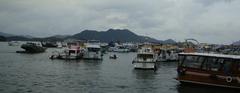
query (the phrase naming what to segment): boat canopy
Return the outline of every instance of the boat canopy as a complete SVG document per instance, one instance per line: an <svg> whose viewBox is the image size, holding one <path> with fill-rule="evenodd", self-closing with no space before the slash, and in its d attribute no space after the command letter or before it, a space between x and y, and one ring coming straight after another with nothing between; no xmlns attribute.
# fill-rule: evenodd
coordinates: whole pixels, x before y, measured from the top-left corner
<svg viewBox="0 0 240 93"><path fill-rule="evenodd" d="M180 57L181 55L184 56L198 56L209 57L222 58L231 59L240 60L240 55L229 55L221 54L207 53L179 53Z"/></svg>
<svg viewBox="0 0 240 93"><path fill-rule="evenodd" d="M98 49L102 48L98 45L88 45L85 47L90 48L100 48Z"/></svg>

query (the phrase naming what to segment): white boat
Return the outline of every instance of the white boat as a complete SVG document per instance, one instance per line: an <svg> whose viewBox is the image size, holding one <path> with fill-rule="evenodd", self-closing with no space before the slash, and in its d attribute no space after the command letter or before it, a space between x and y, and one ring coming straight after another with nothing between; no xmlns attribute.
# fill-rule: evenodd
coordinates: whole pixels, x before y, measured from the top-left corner
<svg viewBox="0 0 240 93"><path fill-rule="evenodd" d="M176 51L170 50L160 50L162 51L157 54L158 55L157 60L157 62L163 62L176 61L178 60L178 53Z"/></svg>
<svg viewBox="0 0 240 93"><path fill-rule="evenodd" d="M16 41L12 41L8 42L8 45L11 46L19 46L20 44L20 42Z"/></svg>
<svg viewBox="0 0 240 93"><path fill-rule="evenodd" d="M80 41L78 41L74 42L68 43L68 47L59 52L60 51L54 51L52 55L51 54L50 59L58 59L73 60L82 59L83 57L84 52L85 50L82 45L84 43Z"/></svg>
<svg viewBox="0 0 240 93"><path fill-rule="evenodd" d="M84 49L80 47L75 46L71 46L71 47L64 50L63 51L63 52L54 51L53 53L54 54L50 56L50 59L61 59L70 60L74 60L81 59L83 57Z"/></svg>
<svg viewBox="0 0 240 93"><path fill-rule="evenodd" d="M126 52L130 52L130 49L126 46L128 45L118 44L116 42L114 47L110 47L109 50L111 52L118 52L122 53Z"/></svg>
<svg viewBox="0 0 240 93"><path fill-rule="evenodd" d="M150 48L143 48L139 50L137 56L133 61L134 68L139 69L154 69L155 71L156 67L156 58L154 53L152 49Z"/></svg>
<svg viewBox="0 0 240 93"><path fill-rule="evenodd" d="M102 60L102 56L103 56L101 52L100 41L99 44L96 40L94 41L88 41L88 43L86 45L85 51L83 57L83 59L96 60Z"/></svg>

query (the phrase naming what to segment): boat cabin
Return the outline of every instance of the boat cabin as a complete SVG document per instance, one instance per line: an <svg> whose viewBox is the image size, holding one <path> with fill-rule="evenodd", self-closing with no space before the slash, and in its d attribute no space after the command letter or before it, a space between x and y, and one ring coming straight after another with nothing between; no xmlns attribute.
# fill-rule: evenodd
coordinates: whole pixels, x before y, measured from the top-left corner
<svg viewBox="0 0 240 93"><path fill-rule="evenodd" d="M139 51L136 58L133 60L136 62L155 62L155 58L156 60L155 55L151 48L144 48L140 50Z"/></svg>
<svg viewBox="0 0 240 93"><path fill-rule="evenodd" d="M143 48L139 50L137 56L133 61L132 63L134 66L134 68L139 69L151 69L155 70L157 69L156 64L156 58L154 53L151 48Z"/></svg>
<svg viewBox="0 0 240 93"><path fill-rule="evenodd" d="M143 60L141 61L148 62L152 62L154 59L154 55L149 53L148 54L144 53L146 54L137 54L137 57L138 61Z"/></svg>
<svg viewBox="0 0 240 93"><path fill-rule="evenodd" d="M101 48L99 45L87 45L86 47L89 53L90 52L99 52Z"/></svg>
<svg viewBox="0 0 240 93"><path fill-rule="evenodd" d="M179 56L179 60L178 67L177 72L178 70L178 75L177 80L179 80L181 82L194 83L208 85L218 86L236 88L240 88L240 56L234 55L213 54L206 53L180 53Z"/></svg>

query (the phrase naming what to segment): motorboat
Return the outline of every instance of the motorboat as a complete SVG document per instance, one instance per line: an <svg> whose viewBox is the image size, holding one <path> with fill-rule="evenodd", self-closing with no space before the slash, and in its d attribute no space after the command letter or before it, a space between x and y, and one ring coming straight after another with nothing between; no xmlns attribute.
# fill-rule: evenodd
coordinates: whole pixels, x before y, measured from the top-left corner
<svg viewBox="0 0 240 93"><path fill-rule="evenodd" d="M82 59L85 51L85 49L83 45L83 42L81 41L77 41L75 42L71 42L66 45L69 47L62 49L64 50L58 51L53 51L52 55L48 58L52 59L58 59L71 60L75 60Z"/></svg>
<svg viewBox="0 0 240 93"><path fill-rule="evenodd" d="M157 66L156 68L156 58L154 53L152 49L150 48L142 48L138 51L137 56L133 61L132 63L134 66L134 68L139 69L152 69L156 70Z"/></svg>
<svg viewBox="0 0 240 93"><path fill-rule="evenodd" d="M110 55L109 58L112 59L117 59L118 57L115 53L114 55Z"/></svg>
<svg viewBox="0 0 240 93"><path fill-rule="evenodd" d="M206 53L202 53L192 52L190 53L179 53L179 61L177 71L178 75L176 79L182 83L187 83L204 85L222 87L232 88L236 88L240 89L240 56L238 55L228 55L222 54Z"/></svg>
<svg viewBox="0 0 240 93"><path fill-rule="evenodd" d="M45 52L46 48L41 45L41 43L37 42L28 42L25 44L21 45L21 49L22 48L26 51L17 51L17 53L38 53Z"/></svg>
<svg viewBox="0 0 240 93"><path fill-rule="evenodd" d="M88 41L88 43L86 43L85 51L83 57L83 59L90 60L102 60L102 58L103 54L102 54L100 45L100 41L93 40L95 41Z"/></svg>

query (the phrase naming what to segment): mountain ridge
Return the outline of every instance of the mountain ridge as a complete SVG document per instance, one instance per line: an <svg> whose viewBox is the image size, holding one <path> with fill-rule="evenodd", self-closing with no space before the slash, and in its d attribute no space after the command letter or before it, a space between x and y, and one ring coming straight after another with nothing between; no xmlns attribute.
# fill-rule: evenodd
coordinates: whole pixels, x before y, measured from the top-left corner
<svg viewBox="0 0 240 93"><path fill-rule="evenodd" d="M159 40L149 37L145 36L141 36L134 33L127 29L110 29L106 31L87 30L85 30L79 33L73 35L71 38L78 39L91 40L96 39L94 40L99 40L103 42L119 41L124 42L159 42Z"/></svg>
<svg viewBox="0 0 240 93"><path fill-rule="evenodd" d="M99 40L102 42L110 42L114 41L121 42L150 42L155 43L170 44L174 44L177 42L171 39L163 40L157 40L157 39L146 36L138 35L127 29L109 29L105 31L89 30L84 30L78 33L71 35L55 35L47 37L41 38L35 37L28 35L13 35L1 32L0 33L0 35L2 35L1 33L3 33L8 41L63 41L67 39L85 40Z"/></svg>

